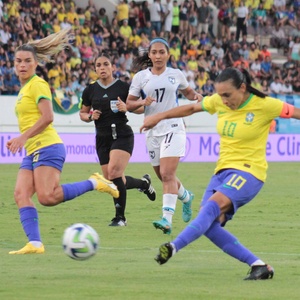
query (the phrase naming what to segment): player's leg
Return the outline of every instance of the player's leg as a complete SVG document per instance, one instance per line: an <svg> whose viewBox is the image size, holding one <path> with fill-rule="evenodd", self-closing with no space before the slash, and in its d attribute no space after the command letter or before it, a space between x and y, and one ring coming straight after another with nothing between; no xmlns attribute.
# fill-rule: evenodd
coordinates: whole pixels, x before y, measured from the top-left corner
<svg viewBox="0 0 300 300"><path fill-rule="evenodd" d="M14 194L15 201L17 205L19 210L20 220L24 231L28 239L28 243L22 249L15 251L10 251L9 254L28 254L35 253L40 254L45 252L44 247L41 241L39 226L39 222L38 213L31 199L35 191L34 186L33 171L28 169L20 168L17 177ZM26 158L22 161L26 160Z"/></svg>
<svg viewBox="0 0 300 300"><path fill-rule="evenodd" d="M219 221L215 221L206 232L205 236L211 240L215 245L221 249L227 254L235 258L240 261L249 265L251 269L245 280L269 279L273 277L274 271L272 267L268 265L255 255L248 249L240 243L238 239L233 235L222 227L221 226Z"/></svg>
<svg viewBox="0 0 300 300"><path fill-rule="evenodd" d="M155 201L156 197L156 192L152 184L151 177L149 174L146 174L141 177L143 178L135 178L131 176L127 175L125 177L125 182L126 180L125 186L126 184L126 189L137 189L147 195L148 199L151 201Z"/></svg>
<svg viewBox="0 0 300 300"><path fill-rule="evenodd" d="M115 216L109 226L126 226L126 219L125 214L127 193L126 188L124 181L125 181L124 174L125 169L128 164L130 157L130 153L119 149L115 149L110 151L110 155L109 162L107 166L107 175L109 179L113 181L113 182L117 187L119 191L119 197L114 197L115 212Z"/></svg>
<svg viewBox="0 0 300 300"><path fill-rule="evenodd" d="M102 192L106 192L112 195L117 196L119 193L115 185L98 173L91 175L89 179L83 181L59 185L60 176L65 159L65 149L63 144L56 144L39 150L39 151L33 154L34 181L36 193L39 201L42 205L49 206L54 206L62 202L69 201L87 192L95 190Z"/></svg>
<svg viewBox="0 0 300 300"><path fill-rule="evenodd" d="M188 222L191 220L192 214L192 202L194 198L194 194L190 191L186 189L180 181L181 180L177 179L178 189L178 198L182 203L182 218L184 222Z"/></svg>
<svg viewBox="0 0 300 300"><path fill-rule="evenodd" d="M160 174L163 186L163 196L162 215L162 219L157 221L153 222L154 227L162 230L164 233L169 234L171 233L172 225L172 219L176 208L176 204L178 195L178 188L177 184L176 171L179 161L180 157L165 157L160 159L160 167L159 165Z"/></svg>

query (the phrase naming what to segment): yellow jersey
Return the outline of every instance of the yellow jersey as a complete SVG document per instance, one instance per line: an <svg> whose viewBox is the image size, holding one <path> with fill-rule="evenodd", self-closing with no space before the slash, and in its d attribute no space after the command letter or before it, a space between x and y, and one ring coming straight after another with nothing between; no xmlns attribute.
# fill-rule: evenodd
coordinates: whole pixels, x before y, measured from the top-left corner
<svg viewBox="0 0 300 300"><path fill-rule="evenodd" d="M279 116L283 108L284 103L280 100L270 97L262 98L252 94L237 110L232 110L223 103L221 97L217 94L205 97L202 102L202 108L211 114L218 113L217 131L220 136L220 149L219 158L215 169L215 173L223 169L231 168L241 170L250 173L261 181L265 181L267 168L266 153L266 145L270 127L272 120Z"/></svg>
<svg viewBox="0 0 300 300"><path fill-rule="evenodd" d="M40 112L38 108L38 104L41 99L52 101L52 97L50 89L48 84L45 80L35 75L28 80L28 81L21 89L18 96L15 108L15 112L18 119L19 128L21 133L22 134L32 127L38 120L41 116ZM44 131L27 140L25 147L28 155L32 154L36 150L55 144L62 143L62 141L54 128L52 124L49 124L44 130Z"/></svg>

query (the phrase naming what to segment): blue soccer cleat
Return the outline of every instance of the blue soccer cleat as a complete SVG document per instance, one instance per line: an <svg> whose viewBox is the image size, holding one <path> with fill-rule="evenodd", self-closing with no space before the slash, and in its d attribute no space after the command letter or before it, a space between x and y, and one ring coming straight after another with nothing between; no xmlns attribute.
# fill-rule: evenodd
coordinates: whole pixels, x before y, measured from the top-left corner
<svg viewBox="0 0 300 300"><path fill-rule="evenodd" d="M194 194L189 191L187 191L189 194L189 201L185 203L183 201L182 213L182 217L183 221L187 223L188 222L191 220L192 214L192 210L191 205L194 198Z"/></svg>
<svg viewBox="0 0 300 300"><path fill-rule="evenodd" d="M170 224L166 218L162 218L162 219L157 221L153 221L153 226L157 229L158 229L162 230L164 234L171 234L172 229L172 225Z"/></svg>

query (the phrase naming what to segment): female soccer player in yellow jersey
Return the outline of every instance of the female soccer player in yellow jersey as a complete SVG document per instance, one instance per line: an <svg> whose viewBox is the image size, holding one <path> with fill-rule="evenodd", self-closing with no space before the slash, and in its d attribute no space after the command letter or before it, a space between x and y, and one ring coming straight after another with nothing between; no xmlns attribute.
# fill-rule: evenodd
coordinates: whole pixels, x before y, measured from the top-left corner
<svg viewBox="0 0 300 300"><path fill-rule="evenodd" d="M228 220L230 220L238 209L252 200L262 187L266 178L267 165L266 158L266 144L271 122L276 117L300 119L300 109L274 98L265 95L251 86L251 80L247 71L234 68L226 68L217 78L215 82L216 94L206 97L199 103L182 106L147 117L140 131L150 129L162 120L167 119L187 116L197 112L206 111L211 114L218 113L217 130L220 136L220 155L214 173L202 199L201 208L198 215L172 242L161 245L156 260L159 264L164 264L177 252L201 236L204 235L226 253L250 266L250 271L245 280L269 279L273 277L274 271L270 265L266 264L249 250L239 243L238 239L223 228Z"/></svg>
<svg viewBox="0 0 300 300"><path fill-rule="evenodd" d="M89 179L81 182L59 185L60 177L66 155L64 146L62 141L52 125L53 118L52 97L48 83L35 74L38 63L51 62L51 57L69 45L70 34L69 30L62 30L43 39L22 45L15 50L15 69L21 83L21 89L18 95L15 110L18 120L21 135L7 142L7 148L13 153L20 151L24 147L27 153L22 162L18 174L14 194L16 203L19 209L21 223L29 241L22 249L8 253L13 254L44 253L45 249L40 237L38 218L38 213L31 198L35 192L39 202L46 206L53 206L76 197L89 191L96 190L109 193L114 197L118 197L119 193L115 185L98 173L91 175Z"/></svg>

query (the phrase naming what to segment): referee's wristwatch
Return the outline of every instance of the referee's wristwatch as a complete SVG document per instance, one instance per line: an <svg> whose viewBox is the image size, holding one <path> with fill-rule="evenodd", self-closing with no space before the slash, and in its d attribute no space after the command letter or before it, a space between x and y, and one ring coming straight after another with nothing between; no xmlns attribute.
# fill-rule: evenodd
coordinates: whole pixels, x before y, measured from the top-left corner
<svg viewBox="0 0 300 300"><path fill-rule="evenodd" d="M93 117L91 113L88 118L90 120L88 121L93 121Z"/></svg>

